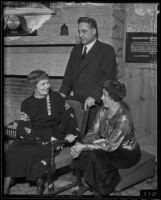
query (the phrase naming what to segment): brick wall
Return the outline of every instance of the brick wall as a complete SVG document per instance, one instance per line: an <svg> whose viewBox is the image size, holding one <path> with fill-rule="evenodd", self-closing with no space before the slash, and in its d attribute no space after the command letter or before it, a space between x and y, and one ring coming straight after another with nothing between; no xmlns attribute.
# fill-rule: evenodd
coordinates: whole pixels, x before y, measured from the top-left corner
<svg viewBox="0 0 161 200"><path fill-rule="evenodd" d="M6 125L12 121L18 119L19 119L20 105L23 100L31 95L33 91L31 87L28 83L26 79L27 78L15 77L6 77L4 80L4 120L4 124ZM52 76L50 80L51 84L51 88L56 91L58 91L61 84L62 80L61 78L52 78Z"/></svg>

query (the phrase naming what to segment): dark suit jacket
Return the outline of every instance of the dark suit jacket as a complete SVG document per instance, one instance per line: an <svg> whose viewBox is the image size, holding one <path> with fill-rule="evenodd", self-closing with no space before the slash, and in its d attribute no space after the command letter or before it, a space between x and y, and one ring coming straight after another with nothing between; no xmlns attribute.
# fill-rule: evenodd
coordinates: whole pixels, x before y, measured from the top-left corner
<svg viewBox="0 0 161 200"><path fill-rule="evenodd" d="M88 53L84 60L81 59L83 45L81 44L76 45L72 50L71 53L67 66L64 77L62 85L59 92L69 95L71 91L73 91L75 98L83 103L84 103L85 99L90 96L94 98L99 103L102 93L99 86L100 82L111 79L112 80L116 79L117 75L117 70L116 59L114 50L112 46L104 43L97 40L93 46Z"/></svg>

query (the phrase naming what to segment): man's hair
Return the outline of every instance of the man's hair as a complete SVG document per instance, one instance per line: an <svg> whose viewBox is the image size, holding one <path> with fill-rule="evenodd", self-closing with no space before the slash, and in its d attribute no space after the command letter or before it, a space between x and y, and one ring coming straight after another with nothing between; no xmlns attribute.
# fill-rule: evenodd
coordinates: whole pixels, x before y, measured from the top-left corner
<svg viewBox="0 0 161 200"><path fill-rule="evenodd" d="M78 24L82 23L85 22L83 23L88 23L91 27L96 29L96 36L98 39L98 32L97 23L95 19L88 17L80 17L78 20Z"/></svg>

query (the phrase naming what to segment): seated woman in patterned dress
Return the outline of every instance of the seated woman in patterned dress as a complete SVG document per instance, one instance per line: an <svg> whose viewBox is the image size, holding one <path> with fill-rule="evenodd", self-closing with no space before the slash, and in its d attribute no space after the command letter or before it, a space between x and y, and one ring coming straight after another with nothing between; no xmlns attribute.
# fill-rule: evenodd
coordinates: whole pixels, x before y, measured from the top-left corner
<svg viewBox="0 0 161 200"><path fill-rule="evenodd" d="M73 110L65 101L63 97L59 93L51 91L50 87L49 78L48 74L44 71L40 70L34 70L28 75L28 79L29 83L33 86L33 95L24 100L21 105L21 119L18 124L17 129L17 138L10 146L5 153L5 167L4 190L4 194L8 194L10 188L11 178L26 177L26 181L37 181L38 185L38 193L42 193L42 180L40 179L48 169L48 165L50 158L50 141L60 139L64 139L71 143L75 141L75 139L79 133L77 121Z"/></svg>
<svg viewBox="0 0 161 200"><path fill-rule="evenodd" d="M128 168L136 164L140 159L140 147L136 138L135 131L132 118L128 107L123 100L126 95L126 89L124 84L117 81L110 81L112 80L103 82L101 89L103 93L102 97L103 105L98 112L93 126L93 130L87 134L81 142L76 142L71 149L71 153L73 157L72 167L78 180L79 189L73 193L76 195L81 195L90 188L97 194L103 195L107 195L114 191L114 189L120 180L119 169Z"/></svg>

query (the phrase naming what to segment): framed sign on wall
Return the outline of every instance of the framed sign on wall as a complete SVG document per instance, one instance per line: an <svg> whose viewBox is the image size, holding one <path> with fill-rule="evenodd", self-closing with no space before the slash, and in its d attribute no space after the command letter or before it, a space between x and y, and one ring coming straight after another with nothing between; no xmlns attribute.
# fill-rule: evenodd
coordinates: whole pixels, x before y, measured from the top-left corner
<svg viewBox="0 0 161 200"><path fill-rule="evenodd" d="M126 37L126 50L125 61L128 63L152 63L156 61L157 59L157 35L156 33L144 32L127 32Z"/></svg>

